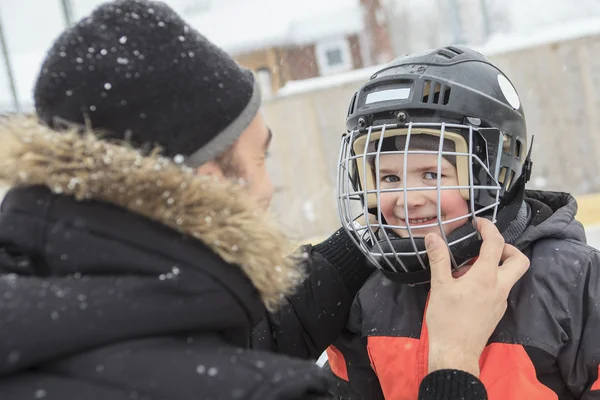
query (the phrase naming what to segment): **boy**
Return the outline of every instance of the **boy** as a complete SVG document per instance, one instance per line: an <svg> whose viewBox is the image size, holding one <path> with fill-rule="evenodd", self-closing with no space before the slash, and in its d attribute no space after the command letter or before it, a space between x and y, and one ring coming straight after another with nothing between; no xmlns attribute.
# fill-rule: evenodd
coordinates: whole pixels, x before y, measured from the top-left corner
<svg viewBox="0 0 600 400"><path fill-rule="evenodd" d="M575 221L576 201L566 193L524 191L531 172L523 110L518 95L505 75L480 54L465 47L448 47L398 59L374 75L353 96L347 120L348 133L343 137L338 182L340 215L344 226L358 235L357 245L378 269L356 295L345 332L328 351L331 369L344 383L345 397L373 399L417 399L418 383L427 372L428 333L424 317L428 299L430 275L423 237L432 230L441 234L451 251L455 279L463 274L478 256L481 242L473 222L477 216L493 220L507 243L513 244L531 259L531 268L509 294L507 312L490 339L480 359L481 378L491 399L600 399L598 373L600 358L600 252L586 245L583 227ZM354 223L353 203L359 203L361 213L373 215L377 222L361 226Z"/></svg>

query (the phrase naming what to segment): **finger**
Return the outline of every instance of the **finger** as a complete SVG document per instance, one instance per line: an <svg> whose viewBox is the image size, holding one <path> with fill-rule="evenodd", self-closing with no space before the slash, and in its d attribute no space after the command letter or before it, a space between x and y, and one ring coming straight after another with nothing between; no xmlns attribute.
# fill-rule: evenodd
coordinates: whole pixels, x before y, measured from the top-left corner
<svg viewBox="0 0 600 400"><path fill-rule="evenodd" d="M433 288L438 285L447 282L452 281L450 254L448 249L445 243L440 236L434 233L430 233L425 236L425 244L429 261L431 273L431 287Z"/></svg>
<svg viewBox="0 0 600 400"><path fill-rule="evenodd" d="M523 253L513 246L506 244L502 255L503 265L499 268L498 275L498 279L499 285L505 289L507 294L520 278L528 271L530 264L530 260Z"/></svg>
<svg viewBox="0 0 600 400"><path fill-rule="evenodd" d="M471 270L475 271L479 270L486 274L497 268L500 262L505 243L504 239L494 224L490 221L484 218L477 218L477 227L483 240L478 258L471 269Z"/></svg>

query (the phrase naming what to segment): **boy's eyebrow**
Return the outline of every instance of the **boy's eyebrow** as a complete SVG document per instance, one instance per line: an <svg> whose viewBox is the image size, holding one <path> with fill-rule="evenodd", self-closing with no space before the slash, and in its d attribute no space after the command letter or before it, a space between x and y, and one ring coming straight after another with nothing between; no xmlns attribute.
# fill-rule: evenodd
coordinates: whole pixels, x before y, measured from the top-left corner
<svg viewBox="0 0 600 400"><path fill-rule="evenodd" d="M399 171L395 169L389 168L380 168L379 170L379 174L397 174Z"/></svg>
<svg viewBox="0 0 600 400"><path fill-rule="evenodd" d="M388 167L382 168L379 169L379 174L402 174L402 167L399 166L397 169ZM427 164L423 166L416 168L415 170L419 172L423 172L428 171L437 170L437 163L433 164ZM445 171L449 170L452 166L447 166L449 165L442 164L442 169L440 170Z"/></svg>
<svg viewBox="0 0 600 400"><path fill-rule="evenodd" d="M421 167L417 168L418 171L422 171L437 170L438 168L438 164L436 163L431 163L433 164L428 164ZM449 165L442 163L441 169L442 171L446 171L450 169L450 168L454 168L451 164Z"/></svg>

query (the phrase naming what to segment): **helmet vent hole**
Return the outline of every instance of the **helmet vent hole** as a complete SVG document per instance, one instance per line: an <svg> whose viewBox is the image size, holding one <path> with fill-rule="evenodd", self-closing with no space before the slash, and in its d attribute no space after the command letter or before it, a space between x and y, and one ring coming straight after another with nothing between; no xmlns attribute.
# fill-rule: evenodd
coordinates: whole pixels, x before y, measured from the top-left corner
<svg viewBox="0 0 600 400"><path fill-rule="evenodd" d="M446 47L439 50L436 55L447 60L450 60L464 52L454 47Z"/></svg>
<svg viewBox="0 0 600 400"><path fill-rule="evenodd" d="M431 81L427 80L424 83L422 101L424 103L428 103L429 99L429 96L431 88Z"/></svg>
<svg viewBox="0 0 600 400"><path fill-rule="evenodd" d="M515 151L514 156L521 159L522 157L522 143L521 141L517 139L515 142Z"/></svg>
<svg viewBox="0 0 600 400"><path fill-rule="evenodd" d="M444 49L441 49L436 55L442 58L448 59L448 60L453 58L456 54L448 51Z"/></svg>
<svg viewBox="0 0 600 400"><path fill-rule="evenodd" d="M351 101L351 103L348 112L348 116L353 113L357 97L357 93L355 93Z"/></svg>
<svg viewBox="0 0 600 400"><path fill-rule="evenodd" d="M441 87L441 84L436 82L434 86L433 104L439 104Z"/></svg>
<svg viewBox="0 0 600 400"><path fill-rule="evenodd" d="M511 149L511 143L512 139L510 135L506 134L504 134L503 137L503 142L502 146L503 152L508 154L512 154Z"/></svg>
<svg viewBox="0 0 600 400"><path fill-rule="evenodd" d="M438 82L434 82L427 80L425 80L423 88L422 103L426 103L439 104L447 105L450 98L451 88L448 86L441 87L443 85Z"/></svg>
<svg viewBox="0 0 600 400"><path fill-rule="evenodd" d="M508 190L511 183L515 174L513 170L508 168L509 167L502 167L498 178L498 182L503 185L505 190Z"/></svg>
<svg viewBox="0 0 600 400"><path fill-rule="evenodd" d="M450 46L445 49L447 49L452 52L456 54L457 55L459 55L463 53L463 51L457 48Z"/></svg>
<svg viewBox="0 0 600 400"><path fill-rule="evenodd" d="M450 96L451 90L452 89L448 86L445 86L444 91L443 104L446 105L449 103Z"/></svg>

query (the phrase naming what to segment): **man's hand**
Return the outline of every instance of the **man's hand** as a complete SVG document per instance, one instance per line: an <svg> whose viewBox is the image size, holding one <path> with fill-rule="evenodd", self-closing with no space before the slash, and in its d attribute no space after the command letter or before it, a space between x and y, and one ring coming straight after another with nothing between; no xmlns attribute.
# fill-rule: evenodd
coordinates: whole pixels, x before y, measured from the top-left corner
<svg viewBox="0 0 600 400"><path fill-rule="evenodd" d="M477 218L478 229L484 241L478 259L463 276L455 279L452 275L449 251L444 241L438 235L431 233L424 237L431 268L431 290L426 317L429 336L429 372L444 369L458 369L479 376L479 359L487 342L506 310L508 295L513 286L528 269L530 262L528 258L513 246L506 244L496 227L491 221L481 218ZM501 259L504 265L499 266Z"/></svg>

